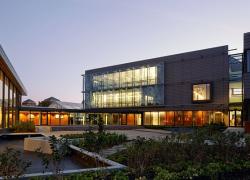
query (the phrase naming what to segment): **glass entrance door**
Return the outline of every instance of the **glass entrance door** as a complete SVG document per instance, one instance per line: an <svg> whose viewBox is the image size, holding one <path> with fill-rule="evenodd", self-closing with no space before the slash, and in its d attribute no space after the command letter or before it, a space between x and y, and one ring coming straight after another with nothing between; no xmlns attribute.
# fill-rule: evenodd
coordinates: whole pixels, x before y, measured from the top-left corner
<svg viewBox="0 0 250 180"><path fill-rule="evenodd" d="M230 116L229 121L229 126L234 127L240 127L244 124L242 124L241 114L241 110L231 110L229 113L229 118Z"/></svg>

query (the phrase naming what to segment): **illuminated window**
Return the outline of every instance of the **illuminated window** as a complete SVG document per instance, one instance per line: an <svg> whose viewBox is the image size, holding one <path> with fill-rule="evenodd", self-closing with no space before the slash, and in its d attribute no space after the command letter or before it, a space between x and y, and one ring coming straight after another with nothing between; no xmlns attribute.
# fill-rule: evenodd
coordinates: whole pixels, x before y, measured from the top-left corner
<svg viewBox="0 0 250 180"><path fill-rule="evenodd" d="M232 88L232 95L242 95L242 89L240 88Z"/></svg>
<svg viewBox="0 0 250 180"><path fill-rule="evenodd" d="M209 84L195 84L197 85L193 85L193 101L207 101L211 99L210 91L211 89L211 85Z"/></svg>
<svg viewBox="0 0 250 180"><path fill-rule="evenodd" d="M59 119L59 117L62 119L64 118L64 115L59 116L59 115L60 114L56 114L55 117L57 119Z"/></svg>

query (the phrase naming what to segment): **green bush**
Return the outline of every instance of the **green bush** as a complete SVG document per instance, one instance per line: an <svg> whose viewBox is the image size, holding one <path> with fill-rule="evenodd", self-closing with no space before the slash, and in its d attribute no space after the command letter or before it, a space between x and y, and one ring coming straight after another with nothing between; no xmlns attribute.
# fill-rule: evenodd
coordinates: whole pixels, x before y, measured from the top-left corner
<svg viewBox="0 0 250 180"><path fill-rule="evenodd" d="M31 162L22 160L21 153L20 151L15 150L11 148L7 148L2 152L0 154L0 179L1 177L4 179L19 179L26 171L31 165Z"/></svg>
<svg viewBox="0 0 250 180"><path fill-rule="evenodd" d="M127 136L126 136L123 134L109 133L105 132L99 133L95 133L91 131L90 132L79 135L66 135L62 137L66 137L75 139L73 142L73 144L81 148L83 148L89 151L98 152L102 149L111 147L115 145L118 145L127 141ZM77 139L77 137L79 138L83 138L81 139Z"/></svg>
<svg viewBox="0 0 250 180"><path fill-rule="evenodd" d="M34 122L18 122L14 125L12 126L14 127L10 128L11 133L12 132L18 133L29 132L35 132L35 127Z"/></svg>
<svg viewBox="0 0 250 180"><path fill-rule="evenodd" d="M161 140L156 140L140 138L137 139L128 146L127 149L107 157L110 159L126 165L129 167L129 171L137 177L149 176L153 176L157 179L191 179L195 177L206 177L211 179L215 179L225 173L237 172L243 170L248 170L250 166L250 156L246 155L250 153L250 140L246 139L245 146L238 146L243 136L242 134L232 133L222 133L221 131L213 130L213 133L209 133L211 129L207 128L196 128L193 133L179 134L174 134Z"/></svg>

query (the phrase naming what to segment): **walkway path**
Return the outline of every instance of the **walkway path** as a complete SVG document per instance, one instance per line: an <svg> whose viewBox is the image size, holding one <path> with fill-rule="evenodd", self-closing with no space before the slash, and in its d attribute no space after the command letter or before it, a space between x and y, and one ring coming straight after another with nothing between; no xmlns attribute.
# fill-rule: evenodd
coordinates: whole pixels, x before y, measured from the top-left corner
<svg viewBox="0 0 250 180"><path fill-rule="evenodd" d="M132 130L107 130L107 132L114 132L120 134L125 134L128 138L128 140L132 140L137 138L139 135L139 137L143 137L147 139L151 138L152 139L159 139L164 138L172 133L169 131L162 130L150 129L134 129ZM54 132L46 132L42 133L43 135L48 136L54 135L57 137L61 136L59 135L72 134L80 134L84 132L82 131L56 131Z"/></svg>

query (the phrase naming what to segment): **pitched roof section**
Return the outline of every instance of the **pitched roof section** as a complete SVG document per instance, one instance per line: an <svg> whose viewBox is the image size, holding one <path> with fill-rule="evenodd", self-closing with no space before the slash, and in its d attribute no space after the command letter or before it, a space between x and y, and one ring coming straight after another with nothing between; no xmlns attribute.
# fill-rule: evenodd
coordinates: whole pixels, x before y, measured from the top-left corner
<svg viewBox="0 0 250 180"><path fill-rule="evenodd" d="M0 46L0 56L3 58L0 58L1 59L3 59L4 63L6 66L8 71L11 72L12 75L14 79L17 83L19 86L20 90L22 94L23 95L27 95L27 91L21 80L15 70L7 56L4 51L1 45Z"/></svg>
<svg viewBox="0 0 250 180"><path fill-rule="evenodd" d="M80 103L65 102L59 101L55 101L53 102L52 102L50 106L49 107L49 108L64 109L83 109L83 105Z"/></svg>

